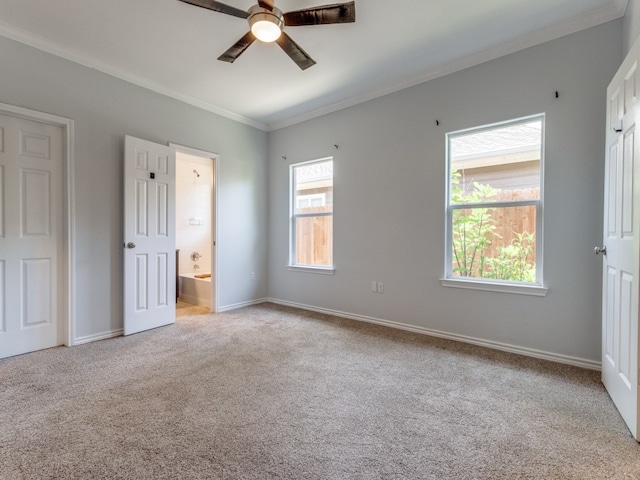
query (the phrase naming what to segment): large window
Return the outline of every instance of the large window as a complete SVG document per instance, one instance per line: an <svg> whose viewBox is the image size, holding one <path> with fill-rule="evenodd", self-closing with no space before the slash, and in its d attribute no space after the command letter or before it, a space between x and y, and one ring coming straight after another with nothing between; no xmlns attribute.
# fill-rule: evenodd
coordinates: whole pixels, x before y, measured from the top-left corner
<svg viewBox="0 0 640 480"><path fill-rule="evenodd" d="M333 160L329 158L315 161L292 165L290 170L291 180L291 222L290 265L294 267L305 267L319 270L332 271L333 267Z"/></svg>
<svg viewBox="0 0 640 480"><path fill-rule="evenodd" d="M458 286L465 282L476 289L479 281L492 289L490 285L542 286L542 188L544 115L447 134L447 226L445 274L449 286Z"/></svg>

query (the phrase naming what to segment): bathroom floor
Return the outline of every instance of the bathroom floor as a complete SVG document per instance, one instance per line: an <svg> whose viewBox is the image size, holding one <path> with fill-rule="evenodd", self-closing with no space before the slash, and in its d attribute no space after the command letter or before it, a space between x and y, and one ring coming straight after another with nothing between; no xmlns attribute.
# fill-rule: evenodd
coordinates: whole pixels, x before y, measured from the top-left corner
<svg viewBox="0 0 640 480"><path fill-rule="evenodd" d="M178 299L176 306L176 318L185 317L185 316L202 315L210 314L211 310L207 307L204 307L188 303Z"/></svg>

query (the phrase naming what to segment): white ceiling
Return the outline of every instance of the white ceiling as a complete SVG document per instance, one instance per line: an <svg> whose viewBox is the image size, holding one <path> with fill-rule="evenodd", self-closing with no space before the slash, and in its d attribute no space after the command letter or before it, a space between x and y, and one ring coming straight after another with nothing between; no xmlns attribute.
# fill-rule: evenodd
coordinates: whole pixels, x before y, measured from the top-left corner
<svg viewBox="0 0 640 480"><path fill-rule="evenodd" d="M627 0L356 0L356 24L289 27L286 32L317 61L316 65L302 72L277 45L256 42L233 64L216 61L217 57L248 31L247 21L172 0L0 0L0 34L264 130L272 130L373 98L509 53L620 17L624 14ZM336 0L276 0L276 6L285 12L340 1ZM227 4L246 10L258 1L251 0L226 0Z"/></svg>

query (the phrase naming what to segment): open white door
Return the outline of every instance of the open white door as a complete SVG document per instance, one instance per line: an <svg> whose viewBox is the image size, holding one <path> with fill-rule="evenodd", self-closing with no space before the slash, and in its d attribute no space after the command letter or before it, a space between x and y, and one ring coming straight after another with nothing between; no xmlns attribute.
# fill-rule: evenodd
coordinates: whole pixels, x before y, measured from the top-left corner
<svg viewBox="0 0 640 480"><path fill-rule="evenodd" d="M605 178L604 223L604 246L596 248L596 253L603 253L602 367L602 381L633 435L637 440L639 435L638 394L638 309L640 262L640 157L638 150L640 143L635 137L640 109L637 96L640 91L640 77L637 70L640 59L640 43L636 42L608 88Z"/></svg>
<svg viewBox="0 0 640 480"><path fill-rule="evenodd" d="M169 324L175 323L176 282L175 245L175 152L172 148L132 137L126 135L125 142L124 181L124 218L124 334L127 335Z"/></svg>

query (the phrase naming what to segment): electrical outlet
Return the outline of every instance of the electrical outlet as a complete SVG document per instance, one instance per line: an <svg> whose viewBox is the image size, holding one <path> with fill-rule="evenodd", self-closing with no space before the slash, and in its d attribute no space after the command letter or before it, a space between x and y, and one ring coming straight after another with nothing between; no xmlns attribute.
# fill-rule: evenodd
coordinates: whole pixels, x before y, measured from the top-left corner
<svg viewBox="0 0 640 480"><path fill-rule="evenodd" d="M252 281L256 279L256 275L255 272L251 272L250 274L250 278Z"/></svg>
<svg viewBox="0 0 640 480"><path fill-rule="evenodd" d="M384 283L382 282L377 282L377 292L380 293L384 293Z"/></svg>
<svg viewBox="0 0 640 480"><path fill-rule="evenodd" d="M373 293L377 293L377 283L376 281L372 281L371 284L371 290Z"/></svg>

